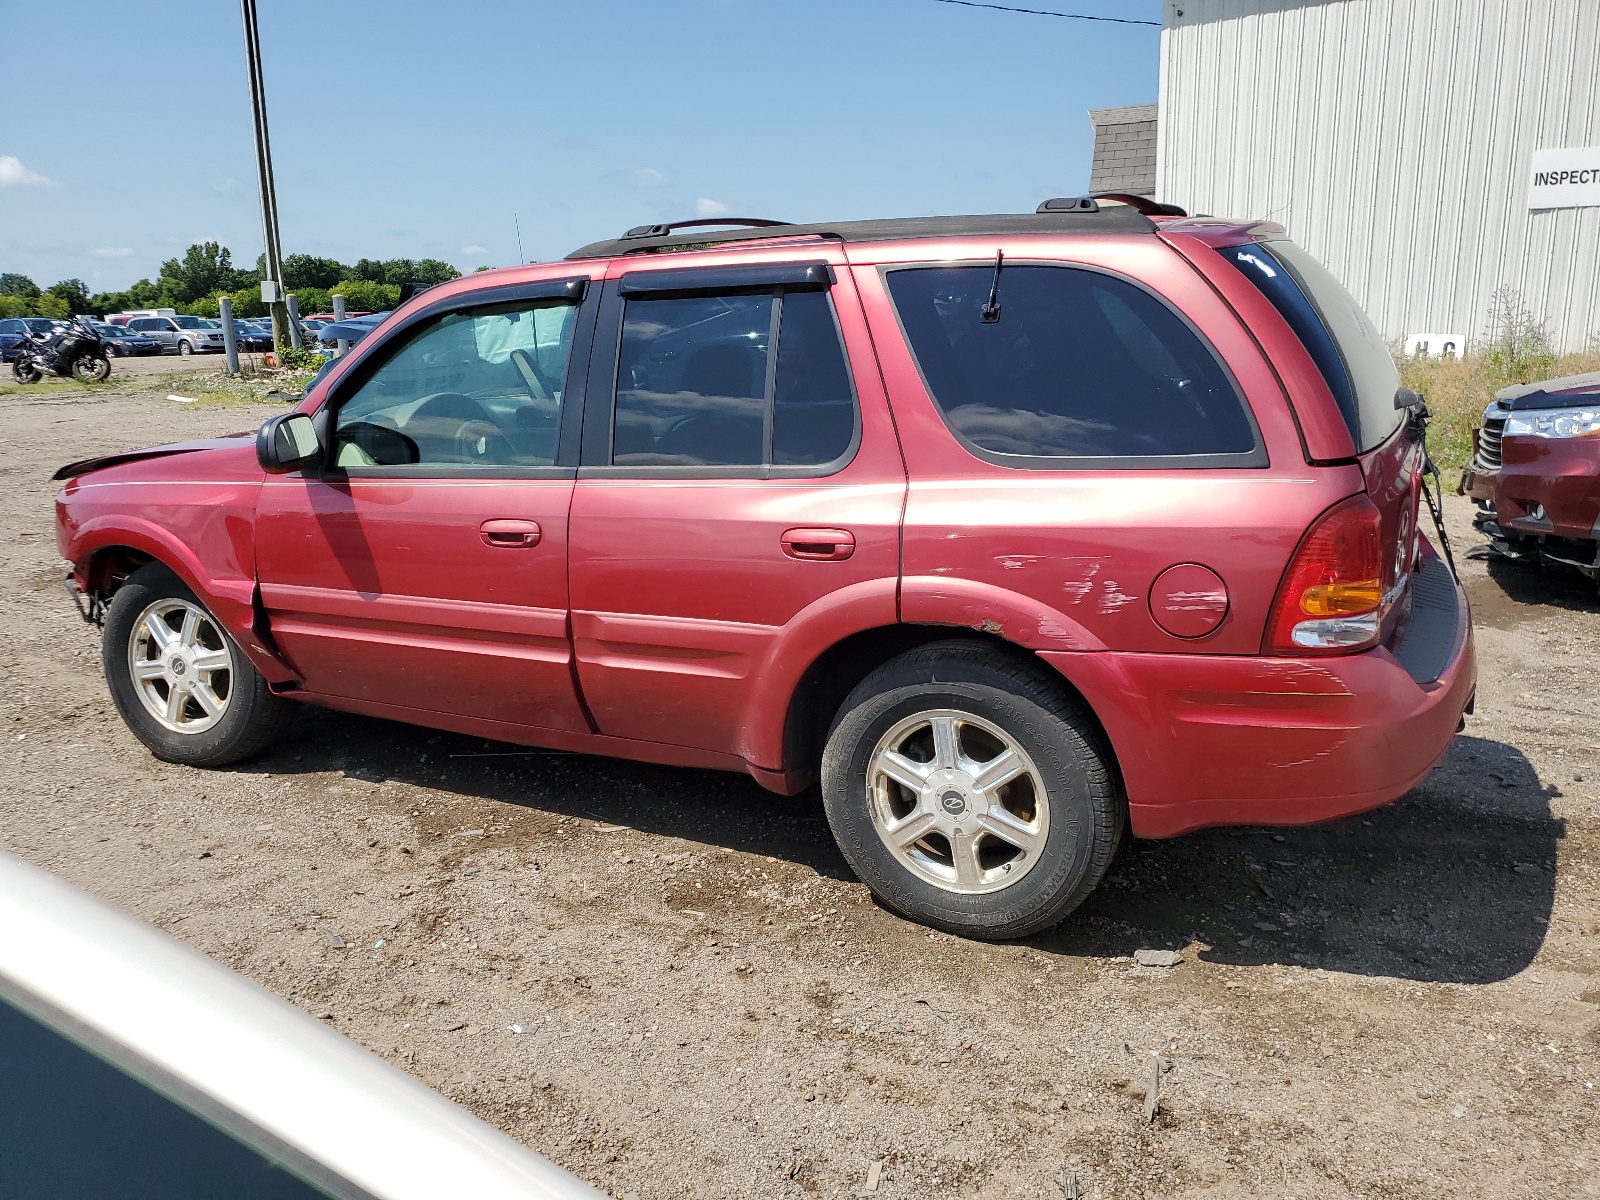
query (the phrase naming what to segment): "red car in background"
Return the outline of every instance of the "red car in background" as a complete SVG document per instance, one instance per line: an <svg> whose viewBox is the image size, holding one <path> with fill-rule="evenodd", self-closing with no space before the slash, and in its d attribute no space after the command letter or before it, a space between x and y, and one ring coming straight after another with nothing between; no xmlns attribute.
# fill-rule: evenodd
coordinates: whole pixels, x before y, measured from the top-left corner
<svg viewBox="0 0 1600 1200"><path fill-rule="evenodd" d="M1600 372L1543 381L1501 390L1485 413L1475 437L1473 458L1465 470L1460 490L1479 504L1475 524L1504 557L1560 564L1576 568L1592 580L1600 579Z"/></svg>
<svg viewBox="0 0 1600 1200"><path fill-rule="evenodd" d="M128 727L160 758L213 767L260 751L285 727L296 700L520 743L747 773L769 789L793 794L817 782L843 853L887 907L972 937L1019 937L1058 922L1100 881L1124 831L1159 838L1214 824L1315 822L1391 802L1428 775L1474 699L1473 643L1464 593L1418 529L1426 410L1399 383L1385 343L1341 286L1272 224L1185 218L1169 206L1104 198L1047 202L1034 214L717 228L645 226L547 264L476 273L413 298L260 432L108 456L63 467L57 536L86 615L104 623L104 671Z"/></svg>

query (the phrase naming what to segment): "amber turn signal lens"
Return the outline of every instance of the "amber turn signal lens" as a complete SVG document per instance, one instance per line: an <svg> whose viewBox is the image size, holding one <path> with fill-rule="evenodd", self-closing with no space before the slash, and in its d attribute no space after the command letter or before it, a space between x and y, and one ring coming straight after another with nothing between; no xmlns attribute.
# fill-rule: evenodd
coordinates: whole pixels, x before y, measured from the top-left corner
<svg viewBox="0 0 1600 1200"><path fill-rule="evenodd" d="M1361 581L1332 583L1311 586L1300 596L1299 607L1307 615L1317 617L1350 616L1371 612L1382 603L1382 586L1378 579Z"/></svg>

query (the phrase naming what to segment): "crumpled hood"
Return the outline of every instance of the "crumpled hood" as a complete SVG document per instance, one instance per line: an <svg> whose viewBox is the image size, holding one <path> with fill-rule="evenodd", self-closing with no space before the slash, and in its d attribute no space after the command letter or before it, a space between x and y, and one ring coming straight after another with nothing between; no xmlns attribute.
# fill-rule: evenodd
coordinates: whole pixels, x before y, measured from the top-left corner
<svg viewBox="0 0 1600 1200"><path fill-rule="evenodd" d="M58 469L52 476L53 480L60 481L75 478L104 468L147 459L236 446L239 439L254 438L255 430L248 430L218 437L188 441L88 458L69 463Z"/></svg>

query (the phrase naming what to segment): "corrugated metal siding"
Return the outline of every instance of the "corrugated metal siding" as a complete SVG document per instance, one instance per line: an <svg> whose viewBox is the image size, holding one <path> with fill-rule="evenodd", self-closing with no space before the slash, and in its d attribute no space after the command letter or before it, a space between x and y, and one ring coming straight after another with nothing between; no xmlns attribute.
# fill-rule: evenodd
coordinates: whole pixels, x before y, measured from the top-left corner
<svg viewBox="0 0 1600 1200"><path fill-rule="evenodd" d="M1388 336L1463 331L1474 341L1487 335L1491 296L1499 286L1515 288L1562 349L1580 349L1600 331L1600 208L1529 211L1526 197L1529 162L1535 148L1600 146L1600 0L1166 0L1162 41L1157 196L1199 213L1278 220L1349 287Z"/></svg>

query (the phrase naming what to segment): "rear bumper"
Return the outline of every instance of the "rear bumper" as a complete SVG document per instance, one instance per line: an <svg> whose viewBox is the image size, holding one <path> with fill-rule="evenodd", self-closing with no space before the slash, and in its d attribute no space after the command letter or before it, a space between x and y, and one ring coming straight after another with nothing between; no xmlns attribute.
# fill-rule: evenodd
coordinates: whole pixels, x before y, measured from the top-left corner
<svg viewBox="0 0 1600 1200"><path fill-rule="evenodd" d="M1467 600L1441 563L1432 558L1417 591L1413 617L1401 644L1356 655L1310 659L1163 654L1041 653L1077 686L1100 716L1117 755L1128 795L1132 833L1142 837L1169 837L1212 825L1303 825L1361 812L1396 800L1425 778L1449 745L1475 692L1475 660Z"/></svg>

